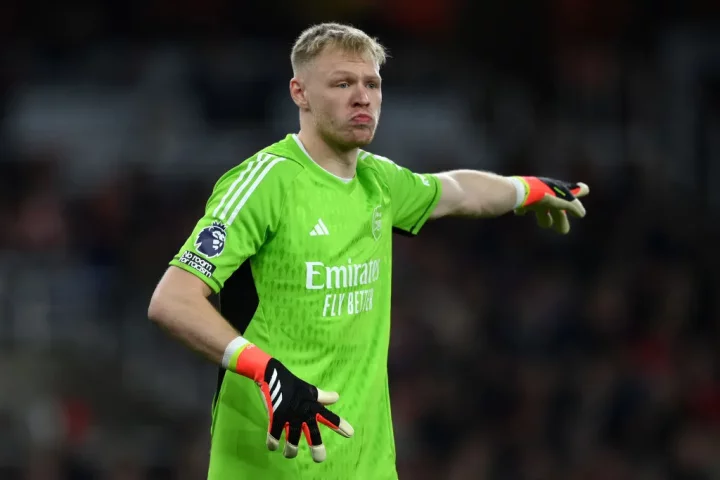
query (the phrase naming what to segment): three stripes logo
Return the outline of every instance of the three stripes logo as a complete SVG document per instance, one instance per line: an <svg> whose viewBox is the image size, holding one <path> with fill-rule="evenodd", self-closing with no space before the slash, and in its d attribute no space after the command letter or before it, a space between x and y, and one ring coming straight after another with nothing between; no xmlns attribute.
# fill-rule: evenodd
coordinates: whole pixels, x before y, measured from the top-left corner
<svg viewBox="0 0 720 480"><path fill-rule="evenodd" d="M231 185L213 212L213 216L223 221L227 226L231 225L246 203L252 194L257 188L263 179L276 164L284 160L271 154L261 153L256 159L251 161L243 168L238 177Z"/></svg>
<svg viewBox="0 0 720 480"><path fill-rule="evenodd" d="M281 391L281 383L279 379L278 380L277 370L273 368L273 372L269 383L269 387L271 392L271 400L272 404L273 412L277 411L282 402L283 398Z"/></svg>
<svg viewBox="0 0 720 480"><path fill-rule="evenodd" d="M318 222L310 232L310 236L318 236L329 235L329 231L322 220L323 219L318 219Z"/></svg>

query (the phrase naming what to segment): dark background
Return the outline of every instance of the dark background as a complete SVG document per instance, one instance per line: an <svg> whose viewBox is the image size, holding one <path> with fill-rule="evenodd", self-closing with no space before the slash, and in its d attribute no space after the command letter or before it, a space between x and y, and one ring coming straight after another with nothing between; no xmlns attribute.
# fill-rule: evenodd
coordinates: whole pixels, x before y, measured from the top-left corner
<svg viewBox="0 0 720 480"><path fill-rule="evenodd" d="M718 220L720 167L720 2L708 0L544 0L540 1L378 0L244 2L227 0L146 0L50 3L10 0L0 6L0 475L4 479L204 479L215 368L165 336L145 318L148 300L156 281L199 217L215 180L227 169L297 128L297 112L288 95L290 47L300 31L316 21L348 21L380 38L393 56L384 70L384 111L373 150L419 172L471 167L506 174L537 174L587 182L593 191L584 203L589 213L565 238L537 228L530 217L477 221L448 218L428 225L418 239L397 238L390 371L399 471L402 479L575 480L720 479Z"/></svg>

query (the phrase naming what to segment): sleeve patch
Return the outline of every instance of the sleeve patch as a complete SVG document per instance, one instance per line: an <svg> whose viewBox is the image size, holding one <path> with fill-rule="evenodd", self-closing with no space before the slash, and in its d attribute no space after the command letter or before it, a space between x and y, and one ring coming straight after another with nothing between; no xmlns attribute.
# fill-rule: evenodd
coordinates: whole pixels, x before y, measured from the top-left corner
<svg viewBox="0 0 720 480"><path fill-rule="evenodd" d="M207 278L211 278L216 268L214 264L189 251L186 250L179 256L178 261L183 264L195 270Z"/></svg>
<svg viewBox="0 0 720 480"><path fill-rule="evenodd" d="M212 225L204 228L198 233L194 245L199 253L208 258L213 258L218 256L223 252L226 240L227 232L226 226L219 222L213 222Z"/></svg>

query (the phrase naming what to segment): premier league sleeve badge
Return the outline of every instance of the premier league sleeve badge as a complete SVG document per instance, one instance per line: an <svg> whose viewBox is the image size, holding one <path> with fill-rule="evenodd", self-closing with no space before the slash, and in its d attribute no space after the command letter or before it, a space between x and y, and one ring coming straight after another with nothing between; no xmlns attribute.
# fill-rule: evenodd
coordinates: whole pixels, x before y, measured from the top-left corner
<svg viewBox="0 0 720 480"><path fill-rule="evenodd" d="M223 224L216 221L210 226L203 228L198 234L194 245L198 252L208 258L213 258L218 256L223 252L226 240L226 226Z"/></svg>

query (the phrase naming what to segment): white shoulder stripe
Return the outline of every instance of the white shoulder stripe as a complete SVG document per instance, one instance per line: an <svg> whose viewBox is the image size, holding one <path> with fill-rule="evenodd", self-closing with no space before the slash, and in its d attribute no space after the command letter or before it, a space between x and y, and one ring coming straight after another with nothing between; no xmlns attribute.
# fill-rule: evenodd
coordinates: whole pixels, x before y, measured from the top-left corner
<svg viewBox="0 0 720 480"><path fill-rule="evenodd" d="M390 164L394 166L399 170L403 169L402 168L401 166L397 164L393 161L386 157L379 155L373 154L373 158L377 159L377 160L385 162Z"/></svg>
<svg viewBox="0 0 720 480"><path fill-rule="evenodd" d="M264 160L273 160L268 163L265 163L256 167L256 171L259 167L262 171L254 182L247 191L235 208L231 216L228 218L227 223L230 226L251 195L271 169L278 163L283 161L286 159L272 156L268 154ZM238 189L238 191L233 198L234 201L242 189ZM252 179L253 173L245 183L247 183Z"/></svg>
<svg viewBox="0 0 720 480"><path fill-rule="evenodd" d="M239 181L245 178L244 182L235 189L232 196L225 206L219 216L220 220L225 220L239 197L252 181L253 179L258 173L267 163L269 159L274 158L270 155L264 153L259 155L255 165L252 166L248 165L248 167L240 176L237 181L233 183L233 186ZM247 173L247 179L246 177L245 173Z"/></svg>
<svg viewBox="0 0 720 480"><path fill-rule="evenodd" d="M219 212L225 204L228 198L233 192L238 185L244 179L248 172L252 170L256 163L262 160L264 154L260 154L255 160L251 160L240 173L235 181L231 185L227 190L220 202L213 212L213 216L217 217Z"/></svg>
<svg viewBox="0 0 720 480"><path fill-rule="evenodd" d="M363 160L369 156L370 156L370 153L365 151L360 150L362 151L361 152L359 156L359 160Z"/></svg>

